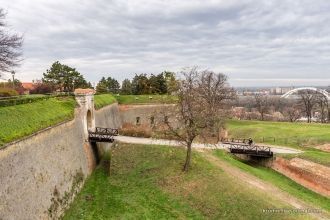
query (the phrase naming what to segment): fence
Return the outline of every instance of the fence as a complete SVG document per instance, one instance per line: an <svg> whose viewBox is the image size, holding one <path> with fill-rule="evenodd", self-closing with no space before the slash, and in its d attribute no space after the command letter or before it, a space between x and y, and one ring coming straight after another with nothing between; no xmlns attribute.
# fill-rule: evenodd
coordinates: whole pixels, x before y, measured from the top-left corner
<svg viewBox="0 0 330 220"><path fill-rule="evenodd" d="M322 141L308 137L301 137L294 136L290 137L283 138L279 137L260 137L254 138L254 142L262 143L275 144L273 145L296 146L303 146L307 144L311 145L314 144L318 144Z"/></svg>

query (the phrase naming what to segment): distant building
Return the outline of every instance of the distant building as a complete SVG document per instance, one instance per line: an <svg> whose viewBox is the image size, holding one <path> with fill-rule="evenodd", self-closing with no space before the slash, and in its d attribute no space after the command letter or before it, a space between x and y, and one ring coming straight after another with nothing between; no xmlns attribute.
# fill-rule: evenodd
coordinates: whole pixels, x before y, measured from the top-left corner
<svg viewBox="0 0 330 220"><path fill-rule="evenodd" d="M295 88L293 87L278 87L274 88L271 88L270 90L270 94L277 95L282 95L290 91L291 90Z"/></svg>
<svg viewBox="0 0 330 220"><path fill-rule="evenodd" d="M29 92L35 88L35 84L31 82L24 82L23 81L22 86L24 90L24 94L29 94L31 93Z"/></svg>

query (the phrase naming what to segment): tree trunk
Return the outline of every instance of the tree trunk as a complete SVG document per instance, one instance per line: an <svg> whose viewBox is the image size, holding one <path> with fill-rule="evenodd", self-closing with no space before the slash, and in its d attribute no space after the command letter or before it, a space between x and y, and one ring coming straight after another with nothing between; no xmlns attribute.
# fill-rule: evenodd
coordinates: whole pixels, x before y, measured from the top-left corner
<svg viewBox="0 0 330 220"><path fill-rule="evenodd" d="M186 159L183 169L184 172L187 172L188 171L190 167L191 156L191 152L192 148L191 150L192 143L190 141L187 145L187 150Z"/></svg>

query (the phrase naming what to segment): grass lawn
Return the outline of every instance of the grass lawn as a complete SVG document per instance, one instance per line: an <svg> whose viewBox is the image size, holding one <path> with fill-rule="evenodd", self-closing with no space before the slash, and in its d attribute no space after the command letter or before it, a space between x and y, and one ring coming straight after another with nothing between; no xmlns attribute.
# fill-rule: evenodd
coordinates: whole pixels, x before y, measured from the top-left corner
<svg viewBox="0 0 330 220"><path fill-rule="evenodd" d="M99 109L105 106L115 103L116 101L115 97L111 94L101 94L99 95L95 95L94 97L94 101L95 109Z"/></svg>
<svg viewBox="0 0 330 220"><path fill-rule="evenodd" d="M258 142L262 141L264 136L265 143L288 146L296 147L309 146L313 146L324 143L330 143L330 124L318 124L298 123L280 122L258 121L234 120L229 120L227 124L229 131L229 135L233 137L242 137L240 138L252 137Z"/></svg>
<svg viewBox="0 0 330 220"><path fill-rule="evenodd" d="M192 170L187 174L181 171L182 165L185 155L185 149L157 146L120 144L112 150L111 175L108 175L101 165L86 181L82 190L77 196L65 214L64 219L236 219L308 219L308 216L296 214L270 213L263 213L261 209L270 208L290 208L287 205L275 200L272 196L239 182L228 174L213 165L197 152L193 153Z"/></svg>
<svg viewBox="0 0 330 220"><path fill-rule="evenodd" d="M229 133L229 136L237 138L243 138L252 137L257 142L262 142L263 138L265 143L282 146L288 146L304 150L304 153L295 155L286 155L283 157L291 158L295 156L298 157L328 166L330 166L330 153L315 149L311 147L325 143L330 143L330 124L314 124L300 123L278 122L260 121L230 120L226 122Z"/></svg>
<svg viewBox="0 0 330 220"><path fill-rule="evenodd" d="M31 134L37 131L47 127L61 122L74 117L74 110L76 103L73 97L66 97L64 98L52 98L31 103L13 106L5 107L0 107L0 147L4 144L20 138Z"/></svg>
<svg viewBox="0 0 330 220"><path fill-rule="evenodd" d="M302 186L283 175L275 171L270 168L266 168L266 167L249 164L246 162L241 161L223 150L217 150L213 152L217 157L228 162L232 165L241 169L261 179L271 183L281 189L298 198L302 200L323 208L328 211L330 211L330 199L320 195Z"/></svg>
<svg viewBox="0 0 330 220"><path fill-rule="evenodd" d="M177 99L177 97L176 96L168 95L118 95L120 96L115 96L119 104L168 104L175 103Z"/></svg>

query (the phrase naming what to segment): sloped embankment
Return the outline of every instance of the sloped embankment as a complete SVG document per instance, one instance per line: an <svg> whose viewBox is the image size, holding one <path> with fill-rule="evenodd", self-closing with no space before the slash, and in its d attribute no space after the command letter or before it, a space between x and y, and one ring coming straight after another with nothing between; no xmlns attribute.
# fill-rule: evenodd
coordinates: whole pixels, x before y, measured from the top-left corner
<svg viewBox="0 0 330 220"><path fill-rule="evenodd" d="M316 163L298 158L294 158L290 160L286 160L286 159L278 157L273 163L272 167L277 171L292 179L302 185L308 188L325 196L330 197L330 168Z"/></svg>

